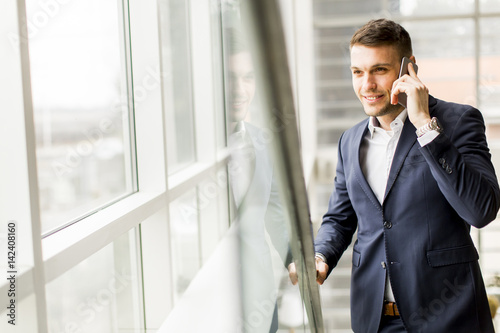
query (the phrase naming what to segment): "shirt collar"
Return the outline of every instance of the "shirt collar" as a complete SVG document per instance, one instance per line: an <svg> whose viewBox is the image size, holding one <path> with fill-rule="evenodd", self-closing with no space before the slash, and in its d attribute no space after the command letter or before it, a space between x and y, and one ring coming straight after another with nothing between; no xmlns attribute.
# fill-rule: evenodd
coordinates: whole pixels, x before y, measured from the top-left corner
<svg viewBox="0 0 500 333"><path fill-rule="evenodd" d="M390 127L393 132L397 132L401 130L407 117L407 110L406 108L391 122ZM371 136L373 139L373 134L375 130L375 128L382 130L382 129L378 120L376 117L371 116L369 119L368 127L370 131Z"/></svg>

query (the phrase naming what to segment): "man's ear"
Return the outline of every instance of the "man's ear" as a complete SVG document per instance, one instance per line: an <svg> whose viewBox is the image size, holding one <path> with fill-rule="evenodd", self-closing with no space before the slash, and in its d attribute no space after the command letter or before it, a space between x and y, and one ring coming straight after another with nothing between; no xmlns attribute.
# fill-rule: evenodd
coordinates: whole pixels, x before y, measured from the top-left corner
<svg viewBox="0 0 500 333"><path fill-rule="evenodd" d="M409 59L415 63L416 65L416 60L414 55L412 55Z"/></svg>

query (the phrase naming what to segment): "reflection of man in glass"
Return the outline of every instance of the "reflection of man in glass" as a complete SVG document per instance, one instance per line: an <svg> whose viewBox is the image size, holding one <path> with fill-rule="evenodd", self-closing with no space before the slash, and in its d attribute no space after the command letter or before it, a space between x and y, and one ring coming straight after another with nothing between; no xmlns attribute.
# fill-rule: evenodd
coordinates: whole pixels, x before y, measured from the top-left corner
<svg viewBox="0 0 500 333"><path fill-rule="evenodd" d="M254 98L256 89L254 68L250 52L246 49L240 35L234 30L227 30L226 37L229 41L229 55L227 59L228 78L227 106L229 121L229 145L232 157L230 168L232 189L236 205L240 206L252 179L255 171L255 145L254 141L258 139L259 130L245 121L248 115L251 104ZM262 151L263 154L267 154L267 151Z"/></svg>
<svg viewBox="0 0 500 333"><path fill-rule="evenodd" d="M256 86L255 85L255 77L252 59L249 52L241 50L231 54L228 60L229 72L230 94L228 102L230 121L231 125L235 125L239 122L244 121L248 113L250 105L255 95Z"/></svg>
<svg viewBox="0 0 500 333"><path fill-rule="evenodd" d="M251 55L237 30L227 30L225 34L228 76L227 104L229 123L229 145L231 152L231 161L229 165L229 173L234 201L237 208L237 220L240 238L243 308L244 317L242 324L246 332L276 332L278 328L276 299L277 301L277 291L273 270L272 253L277 251L285 264L289 263L287 235L275 180L273 174L273 164L268 147L270 137L265 134L265 130L247 122L251 103L254 99L256 88L255 76Z"/></svg>

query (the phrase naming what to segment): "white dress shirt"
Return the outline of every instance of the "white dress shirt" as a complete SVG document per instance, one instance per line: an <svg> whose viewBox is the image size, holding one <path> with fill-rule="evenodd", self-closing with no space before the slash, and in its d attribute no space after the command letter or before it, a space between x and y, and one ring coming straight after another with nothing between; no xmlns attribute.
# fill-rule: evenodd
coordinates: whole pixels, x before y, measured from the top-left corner
<svg viewBox="0 0 500 333"><path fill-rule="evenodd" d="M376 117L370 117L368 126L369 130L364 138L360 148L360 161L361 167L367 181L376 197L382 206L384 198L387 182L395 152L407 115L407 111L405 108L390 125L391 130L387 131L381 128L379 122ZM440 133L436 131L431 131L418 138L419 144L423 146L433 141ZM393 293L388 276L386 277L385 300L392 302L396 302Z"/></svg>
<svg viewBox="0 0 500 333"><path fill-rule="evenodd" d="M407 110L405 109L398 115L394 121L390 124L391 130L387 131L381 128L379 123L376 117L370 117L368 126L369 130L364 138L360 148L360 161L361 167L367 181L376 197L382 205L387 183L394 155L403 127L405 121L407 117ZM386 277L385 300L395 302L394 296L390 284L388 277Z"/></svg>

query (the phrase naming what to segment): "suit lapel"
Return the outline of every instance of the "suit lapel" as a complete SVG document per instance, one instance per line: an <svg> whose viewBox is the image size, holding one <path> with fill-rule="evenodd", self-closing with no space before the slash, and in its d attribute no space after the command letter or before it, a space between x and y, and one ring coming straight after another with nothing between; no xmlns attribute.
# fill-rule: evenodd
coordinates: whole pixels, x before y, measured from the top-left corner
<svg viewBox="0 0 500 333"><path fill-rule="evenodd" d="M394 155L389 176L384 197L384 201L391 189L397 177L405 159L412 146L416 143L417 137L415 133L416 129L407 117Z"/></svg>
<svg viewBox="0 0 500 333"><path fill-rule="evenodd" d="M359 184L370 201L375 205L378 210L382 209L380 203L376 197L367 181L363 172L361 168L360 159L360 150L363 139L365 135L368 130L368 123L369 119L368 119L365 126L361 126L359 131L354 139L354 143L357 147L357 151L354 158L353 168L357 179Z"/></svg>
<svg viewBox="0 0 500 333"><path fill-rule="evenodd" d="M384 202L395 181L410 150L417 140L416 134L415 133L416 129L407 116L392 163L384 196ZM361 168L360 159L360 150L362 141L368 129L369 118L366 122L365 126L361 126L354 140L354 144L357 145L357 153L355 157L353 168L358 181L364 192L373 204L380 210L383 209L367 181ZM429 95L429 110L432 117L432 115L437 101L433 96Z"/></svg>

